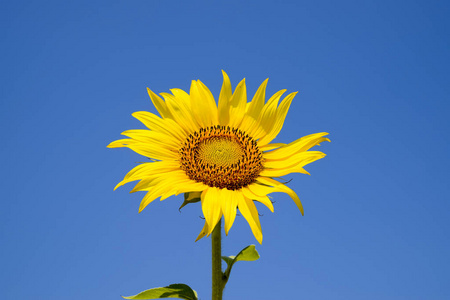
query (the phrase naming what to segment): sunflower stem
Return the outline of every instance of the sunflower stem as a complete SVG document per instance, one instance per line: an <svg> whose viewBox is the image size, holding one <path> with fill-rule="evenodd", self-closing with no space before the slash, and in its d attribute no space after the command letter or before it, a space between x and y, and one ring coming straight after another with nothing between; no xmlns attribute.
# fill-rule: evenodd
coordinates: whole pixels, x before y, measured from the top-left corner
<svg viewBox="0 0 450 300"><path fill-rule="evenodd" d="M222 296L223 292L224 284L222 269L221 248L221 220L219 220L211 235L212 245L212 300L222 300Z"/></svg>

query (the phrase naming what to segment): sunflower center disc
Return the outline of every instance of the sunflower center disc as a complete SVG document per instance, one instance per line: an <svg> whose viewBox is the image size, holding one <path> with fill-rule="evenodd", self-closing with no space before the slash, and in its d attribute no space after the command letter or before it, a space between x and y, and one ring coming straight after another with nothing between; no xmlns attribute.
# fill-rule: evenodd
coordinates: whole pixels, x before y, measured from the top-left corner
<svg viewBox="0 0 450 300"><path fill-rule="evenodd" d="M256 141L240 130L223 126L217 125L212 127L203 128L189 136L180 150L180 157L181 169L185 171L189 178L198 182L202 182L212 187L225 188L232 190L239 189L249 184L253 183L263 168L263 160L261 151L258 149Z"/></svg>
<svg viewBox="0 0 450 300"><path fill-rule="evenodd" d="M238 163L240 159L242 159L244 152L239 142L229 137L212 137L203 141L199 143L196 150L197 157L199 161L202 161L207 164L213 166L213 165L225 167L233 165Z"/></svg>

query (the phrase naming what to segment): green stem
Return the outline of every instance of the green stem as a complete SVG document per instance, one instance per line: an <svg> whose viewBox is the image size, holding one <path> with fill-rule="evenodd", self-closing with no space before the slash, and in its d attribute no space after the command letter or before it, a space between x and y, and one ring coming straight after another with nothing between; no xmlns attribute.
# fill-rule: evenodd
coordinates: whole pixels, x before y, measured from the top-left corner
<svg viewBox="0 0 450 300"><path fill-rule="evenodd" d="M212 245L212 300L222 300L223 289L224 287L222 268L221 253L221 219L217 224L213 231L211 235Z"/></svg>

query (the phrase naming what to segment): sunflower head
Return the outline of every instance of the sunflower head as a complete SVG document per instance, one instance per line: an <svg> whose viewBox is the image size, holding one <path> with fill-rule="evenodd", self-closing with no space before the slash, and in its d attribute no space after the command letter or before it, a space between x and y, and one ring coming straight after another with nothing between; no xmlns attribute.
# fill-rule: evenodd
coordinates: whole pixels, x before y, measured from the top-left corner
<svg viewBox="0 0 450 300"><path fill-rule="evenodd" d="M129 138L113 141L108 148L127 147L140 154L150 158L151 162L140 164L133 168L116 187L132 181L139 181L131 192L146 191L140 206L140 212L151 202L158 198L162 200L181 193L189 193L188 198L201 198L202 211L205 217L205 224L197 240L211 233L217 223L223 216L225 220L225 231L227 235L232 226L238 209L248 222L256 239L262 243L262 233L258 213L254 201L264 203L273 213L273 206L268 194L275 192L287 193L294 201L303 215L303 208L299 199L295 192L284 184L274 179L292 173L310 174L302 167L325 156L322 152L309 150L314 146L328 140L325 132L308 135L288 144L271 142L281 130L290 105L296 93L289 94L280 101L285 89L278 92L265 101L266 80L261 84L251 101L247 101L245 80L240 81L233 93L228 75L223 71L223 83L217 105L210 90L199 80L192 82L189 94L179 89L172 89L170 93L161 93L162 99L148 88L148 93L160 116L147 112L137 112L132 115L142 122L148 129L129 130L121 133Z"/></svg>

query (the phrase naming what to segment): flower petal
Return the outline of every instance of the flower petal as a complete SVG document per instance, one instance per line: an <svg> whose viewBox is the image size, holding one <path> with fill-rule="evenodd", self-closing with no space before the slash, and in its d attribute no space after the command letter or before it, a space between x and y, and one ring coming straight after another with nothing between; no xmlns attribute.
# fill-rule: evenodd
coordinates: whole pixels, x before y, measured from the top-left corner
<svg viewBox="0 0 450 300"><path fill-rule="evenodd" d="M195 242L196 242L202 238L206 236L209 231L209 227L207 222L205 220L204 226L200 233L196 239Z"/></svg>
<svg viewBox="0 0 450 300"><path fill-rule="evenodd" d="M165 100L168 108L172 115L174 120L184 129L187 134L197 131L199 128L198 124L194 120L191 110L187 103L183 101L177 101L178 99L173 95L166 93L161 93Z"/></svg>
<svg viewBox="0 0 450 300"><path fill-rule="evenodd" d="M247 96L245 80L244 78L237 86L232 97L230 101L229 111L230 119L229 126L233 127L238 128L241 123L244 116L247 102Z"/></svg>
<svg viewBox="0 0 450 300"><path fill-rule="evenodd" d="M162 201L169 197L173 195L179 195L179 194L197 190L203 190L208 187L203 184L204 183L199 183L192 180L186 176L185 178L181 179L176 182L172 182L171 185L161 197L161 201ZM201 193L198 194L201 195Z"/></svg>
<svg viewBox="0 0 450 300"><path fill-rule="evenodd" d="M132 114L132 116L142 122L145 126L151 130L167 134L173 136L179 140L184 142L186 135L181 127L177 123L170 119L162 119L155 115L149 112L144 111L140 111Z"/></svg>
<svg viewBox="0 0 450 300"><path fill-rule="evenodd" d="M204 127L213 125L218 124L218 112L216 104L212 95L206 87L199 81L192 81L191 84L190 93L191 105L194 117L201 126Z"/></svg>
<svg viewBox="0 0 450 300"><path fill-rule="evenodd" d="M139 208L139 213L149 204L155 200L158 196L156 195L152 192L147 192L146 194L141 201Z"/></svg>
<svg viewBox="0 0 450 300"><path fill-rule="evenodd" d="M258 118L257 122L254 123L253 127L249 130L249 134L255 139L259 139L263 137L269 133L272 129L276 119L277 107L279 100L282 95L287 90L280 90L271 97L264 106Z"/></svg>
<svg viewBox="0 0 450 300"><path fill-rule="evenodd" d="M181 193L187 191L191 189L197 189L202 188L202 185L195 185L196 183L192 181L182 172L176 171L178 172L171 172L160 176L142 180L136 185L132 192L139 191L148 191L148 192L142 201L140 205L139 212L141 212L146 206L157 198L161 196L161 201L168 197L172 195Z"/></svg>
<svg viewBox="0 0 450 300"><path fill-rule="evenodd" d="M263 166L267 169L283 169L293 167L302 167L312 162L322 158L326 156L323 152L317 151L304 151L306 152L301 152L294 155L281 160L266 160Z"/></svg>
<svg viewBox="0 0 450 300"><path fill-rule="evenodd" d="M175 88L174 89L170 89L170 90L177 100L177 102L181 102L180 101L189 108L190 111L191 109L191 104L190 95L183 90Z"/></svg>
<svg viewBox="0 0 450 300"><path fill-rule="evenodd" d="M162 174L155 174L151 176L144 177L141 181L137 183L133 189L129 192L131 193L139 191L150 191L154 190L160 186L167 185L170 189L179 182L185 181L189 179L183 171L179 170L169 172ZM168 190L165 186L164 192ZM169 186L172 185L172 187Z"/></svg>
<svg viewBox="0 0 450 300"><path fill-rule="evenodd" d="M180 147L180 143L178 139L174 138L172 135L168 135L163 133L144 129L137 129L133 130L128 130L121 133L121 134L138 141L155 145L156 144L161 147L168 149L177 149Z"/></svg>
<svg viewBox="0 0 450 300"><path fill-rule="evenodd" d="M260 151L264 151L263 152L272 150L278 148L279 148L286 145L287 144L281 143L274 143L272 144L267 144L262 146L258 146Z"/></svg>
<svg viewBox="0 0 450 300"><path fill-rule="evenodd" d="M247 103L246 110L243 120L240 126L241 129L253 137L253 133L252 128L254 128L255 124L258 120L265 103L265 97L266 87L268 82L267 78L259 87L253 98L251 102Z"/></svg>
<svg viewBox="0 0 450 300"><path fill-rule="evenodd" d="M218 108L219 120L219 124L222 125L228 125L230 117L229 112L229 103L231 99L232 95L232 89L229 77L228 76L225 71L222 70L223 76L223 82L219 98Z"/></svg>
<svg viewBox="0 0 450 300"><path fill-rule="evenodd" d="M284 184L277 181L271 178L266 178L260 177L257 179L260 183L272 186L276 188L275 192L282 192L288 194L292 199L299 209L302 215L304 215L304 212L303 207L299 198L295 192Z"/></svg>
<svg viewBox="0 0 450 300"><path fill-rule="evenodd" d="M265 102L265 96L267 84L269 79L267 78L259 87L254 96L251 102L248 102L246 115L247 115L255 120L257 120L264 106Z"/></svg>
<svg viewBox="0 0 450 300"><path fill-rule="evenodd" d="M210 187L203 191L201 197L202 209L205 219L208 224L209 229L207 235L211 234L212 231L220 219L222 215L221 205L220 200L218 196L218 188Z"/></svg>
<svg viewBox="0 0 450 300"><path fill-rule="evenodd" d="M225 188L223 189L219 189L219 197L221 200L221 204L222 210L224 217L225 223L225 227L224 225L226 235L228 235L228 233L234 222L236 215L238 199L240 196L240 191L231 191Z"/></svg>
<svg viewBox="0 0 450 300"><path fill-rule="evenodd" d="M257 209L252 200L245 197L241 194L239 192L238 204L239 210L244 217L247 221L255 237L261 245L263 239L261 226L260 223Z"/></svg>
<svg viewBox="0 0 450 300"><path fill-rule="evenodd" d="M122 140L117 140L111 143L106 147L113 148L126 147L141 155L145 156L149 158L160 160L174 160L178 158L177 152L173 151L169 151L163 148L153 146L153 145L132 139L120 139Z"/></svg>
<svg viewBox="0 0 450 300"><path fill-rule="evenodd" d="M123 185L129 182L140 180L156 176L159 174L163 174L179 170L179 166L178 162L158 161L156 162L143 163L138 165L128 172L122 181L117 184L114 190Z"/></svg>
<svg viewBox="0 0 450 300"><path fill-rule="evenodd" d="M276 111L275 121L270 131L258 141L258 145L265 145L271 142L278 134L282 128L283 124L291 103L297 92L290 94L283 99Z"/></svg>
<svg viewBox="0 0 450 300"><path fill-rule="evenodd" d="M147 89L147 90L152 102L157 110L163 118L172 118L172 116L166 105L166 103L157 95L148 88Z"/></svg>
<svg viewBox="0 0 450 300"><path fill-rule="evenodd" d="M297 153L309 150L312 147L319 144L324 141L331 141L327 138L322 137L329 134L325 132L320 133L312 134L301 138L277 149L269 152L264 152L264 158L267 160L278 160L285 159Z"/></svg>
<svg viewBox="0 0 450 300"><path fill-rule="evenodd" d="M212 125L217 125L218 123L218 108L213 95L211 91L209 89L204 83L199 80L197 80L197 86L199 90L200 93L205 100L204 99L205 104L203 105L207 105L210 113L210 116L212 120Z"/></svg>
<svg viewBox="0 0 450 300"><path fill-rule="evenodd" d="M258 195L254 193L248 188L250 185L241 189L244 196L249 199L255 200L263 204L267 207L268 207L271 212L274 212L274 208L272 203L267 195ZM253 185L257 185L255 184L250 184ZM269 191L269 193L271 192L273 191Z"/></svg>
<svg viewBox="0 0 450 300"><path fill-rule="evenodd" d="M150 203L161 196L170 185L173 182L169 182L165 181L160 177L158 177L148 180L143 180L139 182L136 186L137 186L143 182L150 186L148 187L143 187L138 190L145 190L149 191L147 193L142 200L140 204L139 211L139 213Z"/></svg>

